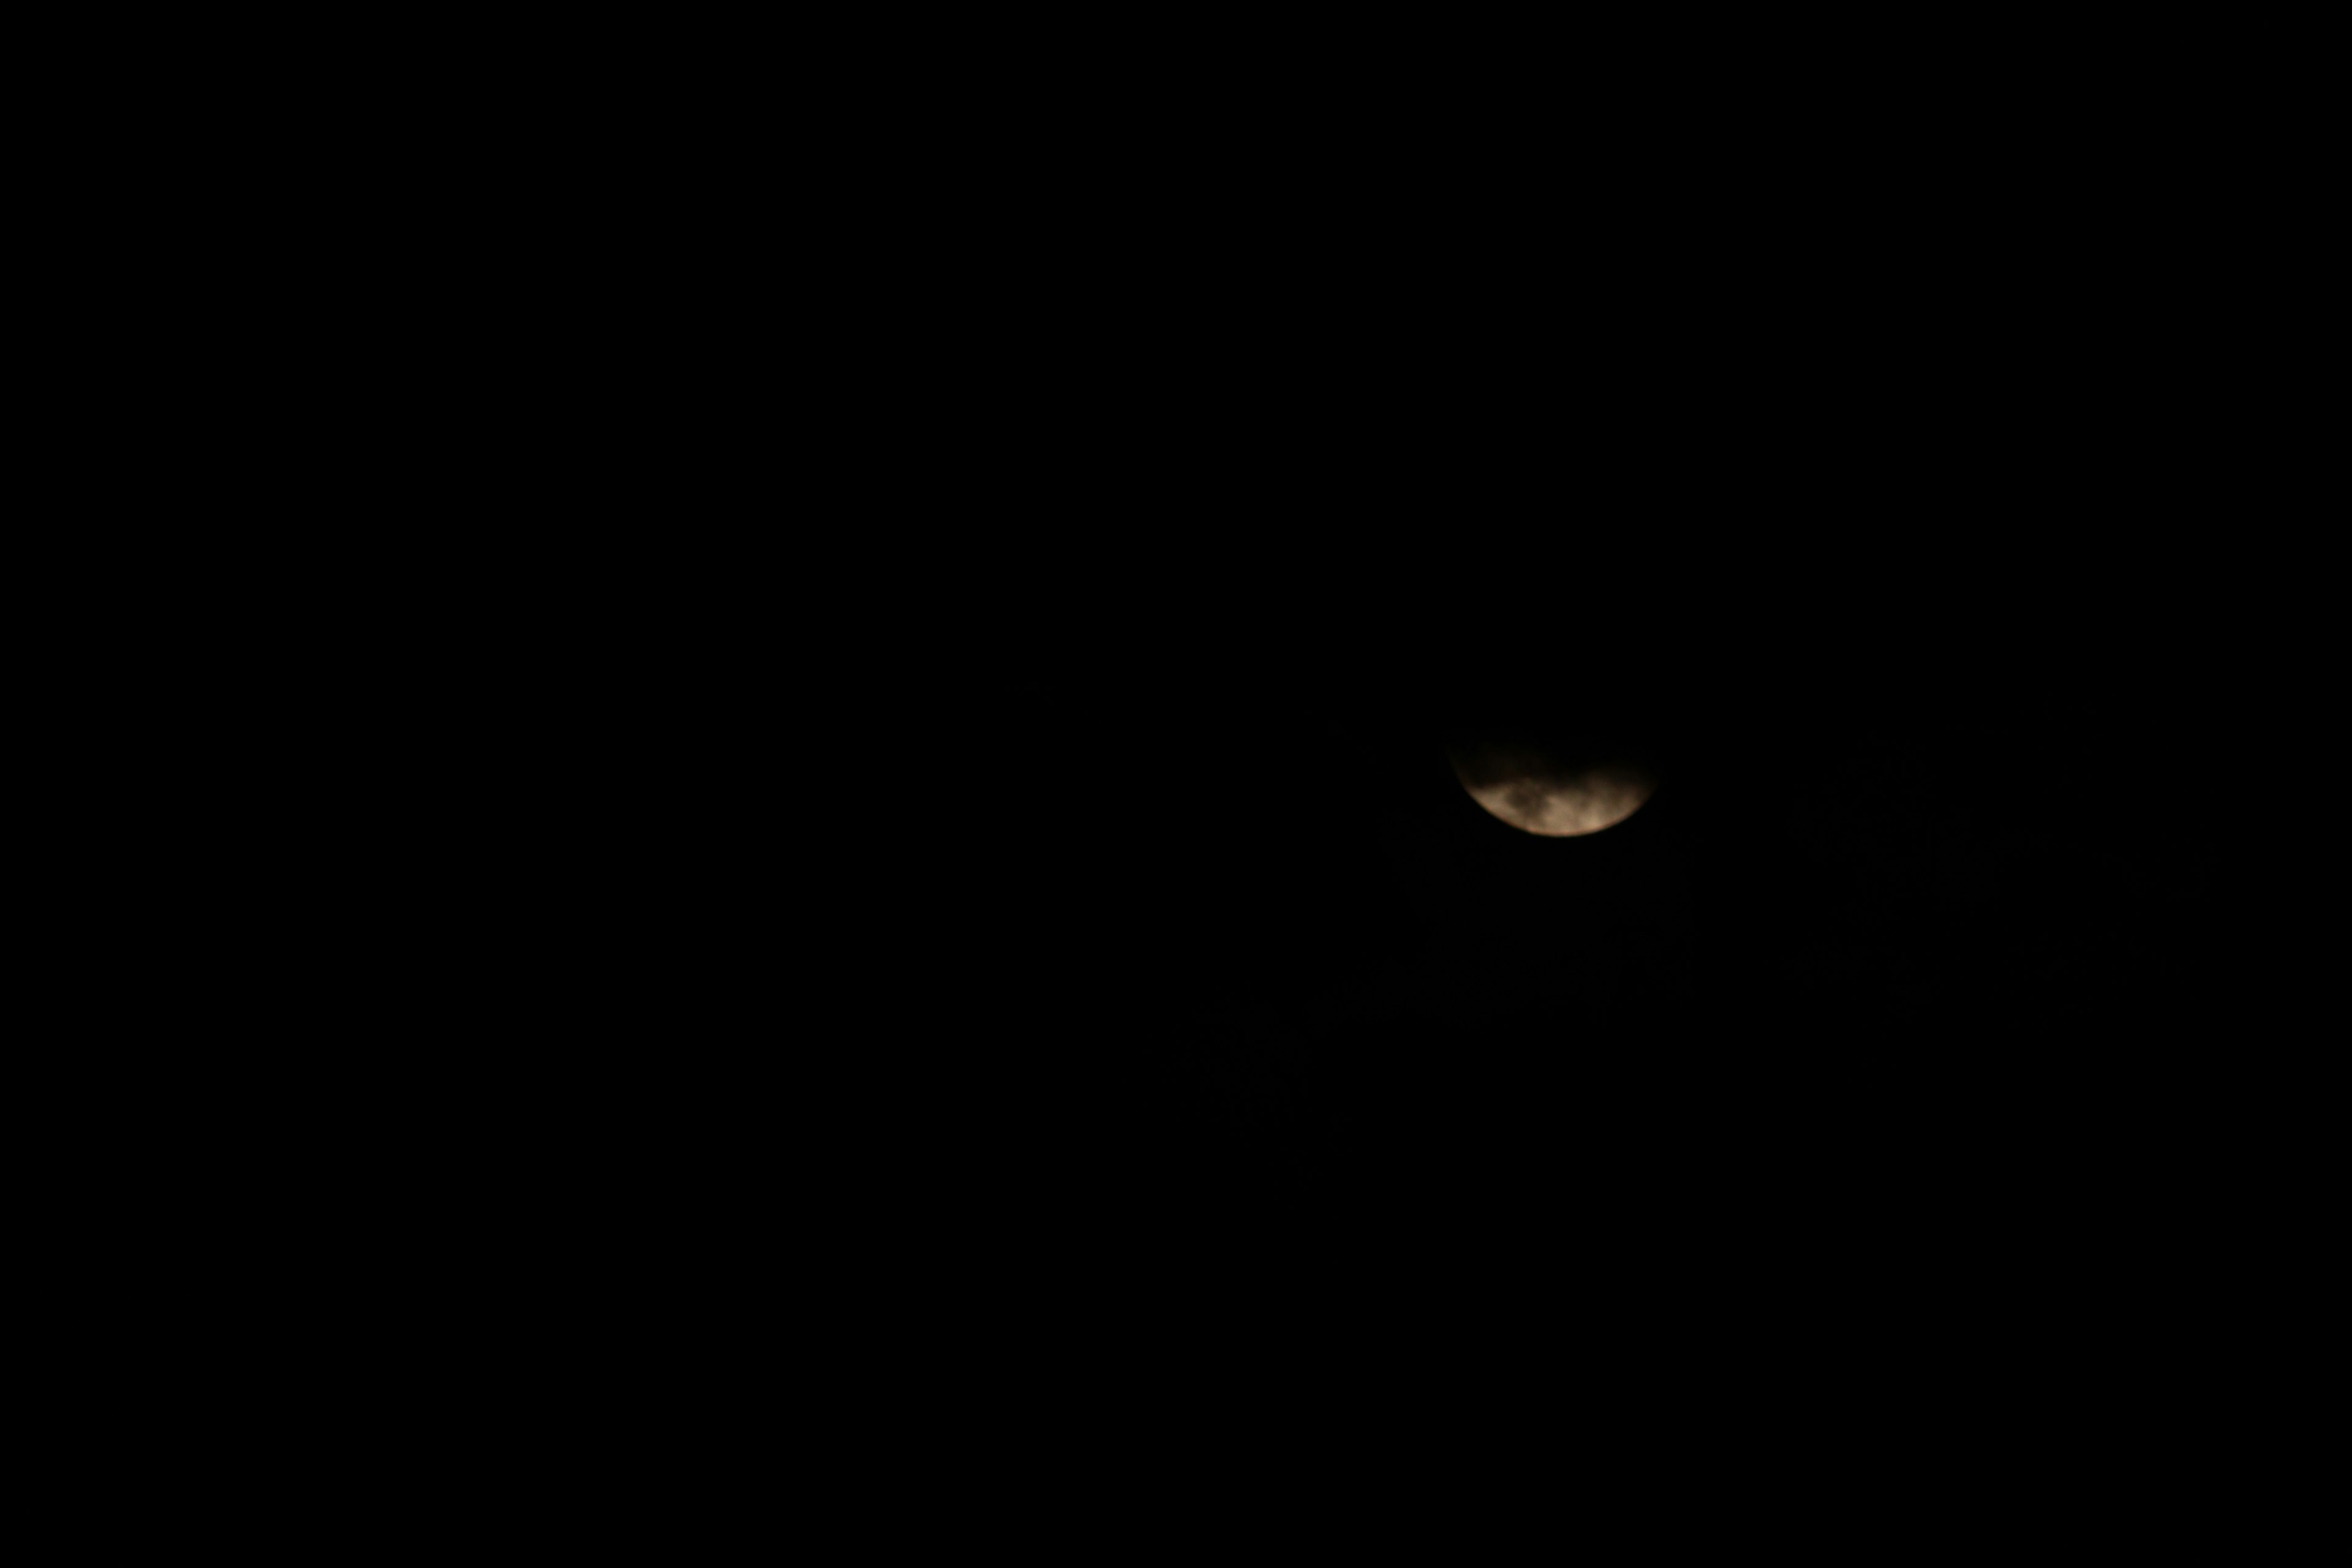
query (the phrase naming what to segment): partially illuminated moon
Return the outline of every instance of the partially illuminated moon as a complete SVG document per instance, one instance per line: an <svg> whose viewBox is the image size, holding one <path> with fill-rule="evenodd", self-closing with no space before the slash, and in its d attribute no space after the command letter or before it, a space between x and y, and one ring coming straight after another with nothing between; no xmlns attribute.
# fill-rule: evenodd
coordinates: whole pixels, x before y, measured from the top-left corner
<svg viewBox="0 0 2352 1568"><path fill-rule="evenodd" d="M1515 742L1451 745L1448 750L1456 775L1471 797L1492 816L1513 826L1542 837L1576 837L1600 832L1626 820L1649 799L1657 783L1652 771L1632 761L1571 759L1555 751Z"/></svg>

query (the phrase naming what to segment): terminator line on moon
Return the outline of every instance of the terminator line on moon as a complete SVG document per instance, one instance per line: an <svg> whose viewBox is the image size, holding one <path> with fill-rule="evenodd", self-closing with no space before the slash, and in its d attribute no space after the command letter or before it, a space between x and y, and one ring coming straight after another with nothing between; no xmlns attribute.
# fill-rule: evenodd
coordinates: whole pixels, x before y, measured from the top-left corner
<svg viewBox="0 0 2352 1568"><path fill-rule="evenodd" d="M1493 742L1447 747L1455 774L1474 801L1496 817L1515 827L1541 837L1574 837L1597 833L1622 822L1649 799L1656 782L1647 769L1624 760L1571 762L1548 751L1523 744Z"/></svg>

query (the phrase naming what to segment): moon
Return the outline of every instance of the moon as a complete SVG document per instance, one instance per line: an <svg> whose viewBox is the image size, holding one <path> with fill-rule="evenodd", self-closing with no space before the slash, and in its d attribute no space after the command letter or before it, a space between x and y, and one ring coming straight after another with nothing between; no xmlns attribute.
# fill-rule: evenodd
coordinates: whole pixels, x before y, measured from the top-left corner
<svg viewBox="0 0 2352 1568"><path fill-rule="evenodd" d="M1594 756L1521 742L1485 741L1447 745L1456 776L1474 801L1497 819L1533 835L1556 837L1585 836L1614 826L1634 814L1654 793L1656 777L1649 767L1621 755Z"/></svg>

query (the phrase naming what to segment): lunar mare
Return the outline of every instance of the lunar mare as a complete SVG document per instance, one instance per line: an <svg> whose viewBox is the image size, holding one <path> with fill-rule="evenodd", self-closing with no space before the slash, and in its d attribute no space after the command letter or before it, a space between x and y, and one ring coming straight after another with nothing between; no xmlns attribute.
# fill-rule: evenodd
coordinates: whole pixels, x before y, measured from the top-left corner
<svg viewBox="0 0 2352 1568"><path fill-rule="evenodd" d="M1454 770L1470 796L1492 816L1524 831L1545 837L1575 837L1599 832L1623 821L1646 803L1656 784L1648 770L1622 761L1572 767L1539 752L1511 746L1486 746L1453 752Z"/></svg>

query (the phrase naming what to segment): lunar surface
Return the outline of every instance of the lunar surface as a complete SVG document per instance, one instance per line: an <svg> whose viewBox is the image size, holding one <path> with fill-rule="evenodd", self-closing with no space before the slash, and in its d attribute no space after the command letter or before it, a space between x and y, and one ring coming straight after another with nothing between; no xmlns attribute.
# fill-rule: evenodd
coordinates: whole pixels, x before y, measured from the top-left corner
<svg viewBox="0 0 2352 1568"><path fill-rule="evenodd" d="M1626 760L1571 761L1554 752L1521 744L1492 743L1448 747L1456 775L1473 799L1494 816L1528 833L1548 837L1574 837L1599 832L1626 820L1652 795L1656 781L1648 770Z"/></svg>

